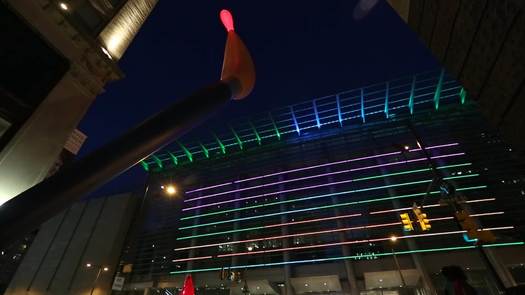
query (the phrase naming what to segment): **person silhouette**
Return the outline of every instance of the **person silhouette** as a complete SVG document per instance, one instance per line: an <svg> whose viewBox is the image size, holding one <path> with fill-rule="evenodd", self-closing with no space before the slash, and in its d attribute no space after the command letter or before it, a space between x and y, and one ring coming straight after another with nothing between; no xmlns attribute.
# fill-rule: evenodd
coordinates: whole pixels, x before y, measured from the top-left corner
<svg viewBox="0 0 525 295"><path fill-rule="evenodd" d="M441 273L445 278L447 282L445 290L445 295L478 295L477 291L467 282L467 278L461 267L454 265L449 265L451 266L446 266L442 268Z"/></svg>

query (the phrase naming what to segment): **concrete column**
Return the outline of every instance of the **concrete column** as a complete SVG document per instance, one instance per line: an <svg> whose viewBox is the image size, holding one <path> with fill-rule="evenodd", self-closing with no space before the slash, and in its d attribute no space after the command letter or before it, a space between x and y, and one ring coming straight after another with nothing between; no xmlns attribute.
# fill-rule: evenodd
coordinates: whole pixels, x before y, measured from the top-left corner
<svg viewBox="0 0 525 295"><path fill-rule="evenodd" d="M234 255L231 259L230 266L234 266L238 265L238 261L239 257ZM239 251L241 244L234 244L233 247L233 252L242 252L244 251ZM240 229L239 221L235 221L233 225L233 229L236 230ZM233 241L238 241L239 239L239 232L234 232L233 235ZM234 217L232 218L236 219L240 218L240 211L235 211L234 213ZM239 201L238 201L234 203L234 206L237 210L237 208L241 207L241 205ZM240 193L238 192L234 194L234 198L237 199L240 197ZM235 293L231 287L230 290L230 295L232 295ZM238 183L235 187L235 189L239 189L240 187ZM244 282L242 282L240 286L244 286Z"/></svg>
<svg viewBox="0 0 525 295"><path fill-rule="evenodd" d="M44 179L55 162L63 148L65 143L94 99L95 95L85 92L69 71L60 81L38 107L33 114L22 126L12 139L0 153L0 205Z"/></svg>
<svg viewBox="0 0 525 295"><path fill-rule="evenodd" d="M344 263L346 274L350 289L350 295L359 295L359 291L356 278L353 262L347 259L343 261ZM342 250L343 256L350 256L351 254L350 249L348 245L342 245ZM339 232L338 234L340 243L346 241L344 232ZM346 227L341 219L337 219L337 228L341 228ZM331 200L334 205L339 203L338 197L332 195ZM335 216L340 216L340 209L337 207L333 209ZM329 193L335 193L336 189L332 186L329 186ZM328 183L334 182L333 177L328 176ZM329 166L326 170L327 173L331 172L331 168Z"/></svg>
<svg viewBox="0 0 525 295"><path fill-rule="evenodd" d="M283 267L284 273L284 295L294 295L294 291L291 282L291 278L293 275L293 273L291 265L286 265L286 263ZM287 262L290 261L290 253L286 250L283 254L283 261ZM282 226L281 229L281 235L289 235L288 226ZM286 248L290 247L289 238L282 239L283 246L281 247ZM281 223L285 223L288 222L288 215L281 215ZM280 204L280 211L282 212L287 210L286 204ZM283 194L279 194L279 200L282 201L286 200L286 196ZM285 189L284 184L280 184L278 189L281 191ZM280 181L285 180L281 174L278 179Z"/></svg>

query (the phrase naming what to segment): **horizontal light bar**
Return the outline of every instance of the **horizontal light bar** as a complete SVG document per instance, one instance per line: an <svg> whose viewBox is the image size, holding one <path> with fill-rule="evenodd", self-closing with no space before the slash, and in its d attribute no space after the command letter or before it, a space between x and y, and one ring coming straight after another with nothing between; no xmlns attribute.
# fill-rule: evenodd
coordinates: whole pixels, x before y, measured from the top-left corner
<svg viewBox="0 0 525 295"><path fill-rule="evenodd" d="M358 255L343 256L337 257L304 260L288 261L269 263L232 266L228 269L243 269L250 268L274 266L309 263L320 262L325 262L352 259L361 259L369 257L384 257L396 255L400 255L422 253L441 252L459 250L476 249L479 246L473 245L469 245L465 246L448 247L438 248L423 249L404 251L388 252ZM223 269L217 266L216 268L211 268L175 271L170 272L170 274L197 273L195 272L215 271ZM501 243L482 245L482 247L490 248L491 247L520 246L525 244L524 242L510 242L508 243Z"/></svg>
<svg viewBox="0 0 525 295"><path fill-rule="evenodd" d="M274 176L290 173L312 169L335 165L363 160L370 159L387 156L401 154L401 151L395 151L397 152L392 152L375 155L356 158L351 159L332 162L316 165L293 169L283 171L254 177L237 180L216 185L213 185L197 189L186 191L185 194L189 194L205 190L207 190L223 186L245 182ZM426 147L427 150L432 149L454 146L460 145L458 143L448 143L450 144L445 144ZM185 200L185 202L189 202L195 200L205 197L204 195L203 197L193 198ZM409 152L420 151L420 147L415 149L410 149Z"/></svg>
<svg viewBox="0 0 525 295"><path fill-rule="evenodd" d="M364 230L368 229L395 226L399 226L401 222L397 221L395 222L378 224L357 226L353 227L331 229L329 230L318 231L284 235L261 238L220 243L201 245L176 249L174 251L181 251L185 250L202 248L225 245L230 245L242 243L255 242L268 240L281 239L293 237L313 235L345 231ZM484 213L477 214L477 217L493 215L500 214L505 214L502 212L490 212ZM455 217L443 217L439 218L429 219L429 221L437 221L450 220ZM253 251L250 253L254 253Z"/></svg>
<svg viewBox="0 0 525 295"><path fill-rule="evenodd" d="M312 196L288 200L275 202L264 204L256 205L245 207L207 213L185 217L184 217L179 220L185 220L214 215L226 213L235 211L239 211L263 207L268 207L274 205L303 201L307 200L323 198L340 195L344 195L375 190L407 186L418 184L422 184L432 182L432 178L428 180L426 180L407 182L403 183L371 187L360 189L350 190L346 191ZM469 174L467 175L455 176L443 178L445 180L458 179L463 178L476 177L480 174ZM207 223L207 225L219 224L221 223L230 222L228 219L223 221L218 221L215 223ZM195 225L191 227L182 227L178 229L197 227L204 226L202 225Z"/></svg>
<svg viewBox="0 0 525 295"><path fill-rule="evenodd" d="M392 209L378 211L374 211L369 213L370 215L386 213L391 212L396 212L401 211L412 210L412 207L406 207L402 208ZM490 201L494 201L497 199L493 198L486 198L484 199L470 200L463 202L459 202L462 203L473 203ZM441 206L439 203L437 204L426 205L423 207L428 208L437 207Z"/></svg>
<svg viewBox="0 0 525 295"><path fill-rule="evenodd" d="M414 194L403 195L401 196L387 197L357 201L350 202L309 208L293 210L266 214L255 216L234 219L214 222L210 223L202 224L192 226L180 227L179 230L192 228L226 223L231 222L247 220L256 219L274 216L293 213L304 212L321 209L332 208L343 206L362 204L367 203L378 202L388 200L398 199L411 197L422 196L427 194L425 193L416 193ZM480 189L488 187L485 184L480 186L476 186L456 189L456 191L467 190ZM436 194L441 193L438 191L434 191L429 194ZM334 193L334 195L338 193Z"/></svg>
<svg viewBox="0 0 525 295"><path fill-rule="evenodd" d="M346 180L328 183L291 189L256 195L213 203L201 205L183 209L182 211L186 211L188 210L219 205L251 199L266 197L277 194L281 194L296 191L311 189L328 186L348 183L352 183L367 180L375 179L408 174L431 171L431 168L424 168L386 174L377 175ZM255 205L239 208L225 210L199 214L191 216L182 217L181 220L193 219L194 218L214 215L231 212L257 208L270 205L294 202L295 200L300 201L304 199L293 199L293 200L289 200L265 204ZM471 165L471 163L467 163L463 164L458 164L441 166L436 169L444 169L467 166ZM444 155L439 157L457 156L454 154L452 155ZM426 160L426 158L422 158L419 160ZM400 163L407 163L405 162L397 162Z"/></svg>
<svg viewBox="0 0 525 295"><path fill-rule="evenodd" d="M335 246L341 246L353 244L358 244L376 242L387 241L392 240L390 236L387 237L368 239L340 242L312 245L296 247L291 247L275 249L269 249L257 251L240 252L236 253L224 254L217 255L217 257L226 257L239 256L271 253L274 252L279 252L300 250L320 248ZM438 236L447 235L462 234L467 232L464 230L459 230L455 231L433 233L429 233L413 235L408 235L396 237L399 239L415 238L419 238L431 236ZM513 226L507 226L498 228L484 229L487 230L502 230L513 229ZM394 224L401 224L398 222Z"/></svg>
<svg viewBox="0 0 525 295"><path fill-rule="evenodd" d="M191 207L183 208L182 211L195 210L201 208L209 207L217 205L221 205L229 203L265 197L275 194L279 194L296 191L316 188L325 186L342 184L347 183L390 176L412 173L410 171L422 172L431 170L431 168L424 168L426 169L413 170L381 175L359 178L355 179L310 186L272 192L227 200L223 200L218 202L204 204ZM283 181L257 186L258 187L271 186L287 182L300 180L338 174L358 171L384 167L421 161L426 161L426 158L418 158L409 160L393 162L350 169L335 172L325 173L317 175ZM452 153L454 154L449 154L431 157L431 159L439 159L464 155L466 153ZM467 166L471 165L471 163L466 163L464 164L450 165L437 168L440 169Z"/></svg>
<svg viewBox="0 0 525 295"><path fill-rule="evenodd" d="M173 262L182 262L198 260L209 259L213 258L213 256L202 256L200 257L189 258L179 259L175 259L171 261Z"/></svg>
<svg viewBox="0 0 525 295"><path fill-rule="evenodd" d="M314 259L303 260L287 261L268 263L253 264L232 266L230 269L236 269L251 268L269 266L273 266L293 264L297 264L319 262L324 262L341 260L352 259L360 259L370 257L377 257L397 255L412 254L421 253L440 252L458 250L476 249L478 246L467 245L469 246L462 246L438 248L423 249L406 251L390 252L379 253L360 255L355 255L335 257ZM205 268L189 270L173 271L169 273L171 274L192 273L197 272L221 270L223 268L217 267L213 268ZM488 248L495 247L518 246L525 245L525 242L512 242L510 243L503 243L484 245L481 247Z"/></svg>
<svg viewBox="0 0 525 295"><path fill-rule="evenodd" d="M270 228L287 226L292 225L308 223L332 220L362 216L361 212L356 214L353 214L336 216L298 221L289 222L273 224L256 227L239 229L230 231L211 233L216 235L229 233L233 232L244 231L248 231L252 230ZM261 238L245 240L199 245L174 249L174 251L180 251L194 249L224 245L242 243L274 239L277 237L269 237L265 238ZM405 207L407 208L394 209L370 212L369 214L372 215L396 212L401 211L411 210L413 207ZM496 198L485 198L487 199L470 200L463 203L473 203L490 201L494 201ZM497 212L476 214L472 215L478 217L483 216L503 214L505 213L501 211L502 212ZM437 207L441 206L439 203L425 206L425 208ZM445 219L434 218L429 221L440 220L447 220L452 217L445 217ZM183 239L196 237L194 236L190 236L188 237L184 237Z"/></svg>

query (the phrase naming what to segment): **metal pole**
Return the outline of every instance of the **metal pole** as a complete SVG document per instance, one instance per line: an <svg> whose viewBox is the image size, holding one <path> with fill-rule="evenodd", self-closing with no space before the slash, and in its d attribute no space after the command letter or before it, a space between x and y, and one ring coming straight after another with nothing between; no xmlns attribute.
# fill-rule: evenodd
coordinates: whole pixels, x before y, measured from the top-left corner
<svg viewBox="0 0 525 295"><path fill-rule="evenodd" d="M100 276L102 269L102 267L99 267L98 270L97 275L92 285L92 286L91 290L90 295L93 295L94 290L96 286L96 284Z"/></svg>
<svg viewBox="0 0 525 295"><path fill-rule="evenodd" d="M168 108L153 116L121 136L57 173L5 203L0 208L0 247L5 246L36 228L45 221L73 204L85 195L131 167L152 153L163 147L204 121L229 101L232 96L233 83L218 82L208 87L204 88L185 98L177 101Z"/></svg>
<svg viewBox="0 0 525 295"><path fill-rule="evenodd" d="M396 267L398 271L400 278L402 282L402 286L405 287L406 287L406 283L400 267L397 257L396 252L395 253L394 248L391 248L392 252Z"/></svg>

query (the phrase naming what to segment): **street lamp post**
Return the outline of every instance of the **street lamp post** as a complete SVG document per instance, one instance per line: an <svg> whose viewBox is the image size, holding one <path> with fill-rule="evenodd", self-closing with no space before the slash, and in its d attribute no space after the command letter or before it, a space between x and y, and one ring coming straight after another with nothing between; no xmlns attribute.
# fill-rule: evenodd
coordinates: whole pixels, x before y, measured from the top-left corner
<svg viewBox="0 0 525 295"><path fill-rule="evenodd" d="M109 271L109 267L101 265L95 265L90 263L86 263L86 268L90 269L96 267L97 267L97 274L94 281L93 280L92 287L90 293L90 295L93 295L95 288L99 278L100 278L101 273Z"/></svg>
<svg viewBox="0 0 525 295"><path fill-rule="evenodd" d="M402 283L402 287L406 287L406 283L400 267L399 261L398 261L396 253L394 249L394 245L393 245L397 240L398 238L394 235L390 237L390 241L392 242L391 249L394 261L400 277Z"/></svg>

